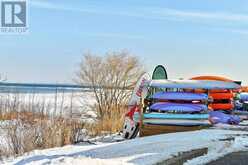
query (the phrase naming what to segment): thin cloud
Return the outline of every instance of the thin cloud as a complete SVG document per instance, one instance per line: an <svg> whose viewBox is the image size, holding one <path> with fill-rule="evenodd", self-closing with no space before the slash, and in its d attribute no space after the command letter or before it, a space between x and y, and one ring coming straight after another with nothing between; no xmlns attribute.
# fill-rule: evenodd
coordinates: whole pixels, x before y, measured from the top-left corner
<svg viewBox="0 0 248 165"><path fill-rule="evenodd" d="M101 14L101 12L97 10L91 9L87 9L72 7L67 6L59 4L60 3L56 4L46 1L41 1L35 0L37 1L31 1L30 3L31 7L34 7L44 9L50 9L55 10L68 11L77 12L92 13Z"/></svg>
<svg viewBox="0 0 248 165"><path fill-rule="evenodd" d="M32 7L51 10L75 12L87 14L103 15L107 15L118 16L136 18L143 19L162 20L173 20L173 18L168 18L156 16L156 15L154 16L150 14L146 11L141 11L135 12L124 10L112 10L108 9L103 10L102 8L98 8L90 6L85 7L84 5L84 8L79 8L70 6L66 6L61 4L56 4L46 1L35 0L30 2L31 7Z"/></svg>
<svg viewBox="0 0 248 165"><path fill-rule="evenodd" d="M154 10L154 14L155 13L161 16L171 16L185 18L189 18L202 19L215 20L232 21L248 21L248 15L244 14L229 13L221 12L208 12L190 11L185 11L172 9L168 9L168 8L163 9L159 8L161 9Z"/></svg>
<svg viewBox="0 0 248 165"><path fill-rule="evenodd" d="M105 33L89 33L83 34L84 36L91 37L95 37L100 38L98 37L103 38L113 38L128 39L145 39L145 37L137 35L129 34L112 33L107 33L103 32Z"/></svg>
<svg viewBox="0 0 248 165"><path fill-rule="evenodd" d="M31 6L40 8L58 10L77 12L93 14L108 15L113 15L131 17L147 19L168 20L174 19L175 20L179 20L192 19L200 21L205 20L214 21L212 20L229 21L237 21L241 22L248 21L248 15L246 14L233 13L221 12L213 12L191 11L181 10L166 8L140 8L135 11L136 12L131 11L121 10L108 10L98 9L91 6L92 7L87 7L81 8L65 6L58 3L56 4L46 1L35 0L30 2Z"/></svg>
<svg viewBox="0 0 248 165"><path fill-rule="evenodd" d="M248 30L244 29L236 28L213 28L211 29L215 32L226 32L240 35L247 36L248 36Z"/></svg>
<svg viewBox="0 0 248 165"><path fill-rule="evenodd" d="M233 33L237 33L243 35L248 35L248 30L240 30L230 29L232 30L228 30Z"/></svg>
<svg viewBox="0 0 248 165"><path fill-rule="evenodd" d="M133 11L119 10L118 11L98 9L95 7L90 7L80 8L67 6L60 4L56 4L46 1L34 0L36 1L30 1L30 5L37 8L48 9L62 11L66 11L82 13L90 14L103 15L107 15L120 16L136 18L144 19L157 20L182 21L192 21L196 23L207 22L209 23L214 21L218 21L219 26L223 22L236 22L240 23L247 24L248 20L248 15L244 14L231 13L219 12L210 12L178 10L174 9L166 8L145 8L137 9L134 13ZM90 37L112 38L133 39L144 39L144 36L141 36L129 34L105 33L95 33L93 34L85 34L85 36ZM233 33L241 35L248 35L248 30L241 30L233 28L224 28L216 27L214 29Z"/></svg>

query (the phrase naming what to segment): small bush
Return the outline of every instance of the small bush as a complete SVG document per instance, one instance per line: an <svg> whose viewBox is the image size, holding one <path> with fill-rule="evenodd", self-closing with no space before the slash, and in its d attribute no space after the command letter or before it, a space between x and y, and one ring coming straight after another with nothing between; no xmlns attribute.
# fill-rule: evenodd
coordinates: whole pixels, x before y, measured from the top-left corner
<svg viewBox="0 0 248 165"><path fill-rule="evenodd" d="M71 120L59 119L53 120L49 119L41 120L35 120L35 122L28 122L20 120L15 120L9 123L7 126L3 127L7 132L6 138L8 143L8 148L10 152L10 155L18 155L37 149L41 149L64 146L64 145L76 143L78 139L77 136L79 131L84 128L84 124L82 123ZM0 151L4 149L0 149Z"/></svg>
<svg viewBox="0 0 248 165"><path fill-rule="evenodd" d="M111 52L107 53L103 56L95 55L89 52L83 55L83 56L77 76L77 82L82 85L87 84L91 84L96 103L92 110L96 112L97 116L97 123L89 126L93 126L91 132L98 135L102 132L116 133L121 129L123 122L123 117L125 110L124 106L128 105L128 102L132 94L133 89L135 86L138 80L144 73L144 68L142 63L139 58L125 51L118 52Z"/></svg>
<svg viewBox="0 0 248 165"><path fill-rule="evenodd" d="M118 111L115 109L110 110L110 114L109 115L105 115L102 119L97 120L95 123L87 125L86 128L91 134L91 136L95 136L99 135L116 133L121 131L123 126L124 119L124 115L126 111L126 109L127 108L123 107Z"/></svg>

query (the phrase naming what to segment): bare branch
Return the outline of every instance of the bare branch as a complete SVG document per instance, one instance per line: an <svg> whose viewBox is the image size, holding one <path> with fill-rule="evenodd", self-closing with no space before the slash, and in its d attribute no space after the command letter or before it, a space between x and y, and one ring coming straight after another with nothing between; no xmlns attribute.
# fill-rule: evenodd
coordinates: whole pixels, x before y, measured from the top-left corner
<svg viewBox="0 0 248 165"><path fill-rule="evenodd" d="M110 52L103 56L99 56L89 53L84 54L82 60L79 71L77 75L77 81L81 84L90 84L93 86L93 90L97 104L98 118L103 119L106 115L111 118L113 111L119 112L120 108L124 107L128 101L132 91L126 89L133 89L139 77L144 73L144 68L139 59L125 51L119 52Z"/></svg>

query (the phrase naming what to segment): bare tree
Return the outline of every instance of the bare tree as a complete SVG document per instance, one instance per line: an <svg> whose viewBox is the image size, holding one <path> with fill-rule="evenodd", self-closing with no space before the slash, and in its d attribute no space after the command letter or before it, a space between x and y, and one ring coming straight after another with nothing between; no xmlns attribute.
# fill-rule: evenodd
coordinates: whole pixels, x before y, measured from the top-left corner
<svg viewBox="0 0 248 165"><path fill-rule="evenodd" d="M88 84L92 85L96 102L97 102L96 107L98 114L99 119L102 119L106 117L109 118L115 113L117 113L126 105L134 87L139 78L144 72L144 68L140 61L137 57L132 55L124 51L119 52L114 52L108 53L104 56L99 56L89 53L84 54L80 67L80 70L78 74L78 79L80 84Z"/></svg>

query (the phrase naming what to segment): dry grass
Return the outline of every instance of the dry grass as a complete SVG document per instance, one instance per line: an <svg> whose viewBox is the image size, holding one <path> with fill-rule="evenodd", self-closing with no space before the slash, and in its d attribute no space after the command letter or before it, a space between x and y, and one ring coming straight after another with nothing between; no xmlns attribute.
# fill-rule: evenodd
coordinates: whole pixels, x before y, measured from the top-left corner
<svg viewBox="0 0 248 165"><path fill-rule="evenodd" d="M4 99L0 99L0 121L5 121L0 126L1 132L5 133L0 137L7 141L5 145L0 145L0 158L10 156L17 156L30 151L37 149L43 149L55 147L60 147L68 144L72 144L76 143L79 139L79 132L85 127L84 123L77 119L73 119L71 114L68 118L64 118L59 112L58 115L54 114L49 114L49 112L53 112L54 107L48 105L43 102L38 104L31 101L28 104L13 98L17 98L17 96L13 96L12 98L7 95ZM62 107L56 111L64 111L69 110ZM72 113L72 109L68 111Z"/></svg>
<svg viewBox="0 0 248 165"><path fill-rule="evenodd" d="M19 112L13 111L15 112L11 112L1 113L0 116L0 120L17 120L17 119L22 121L25 122L34 122L35 120L44 119L48 119L48 115L45 115L38 112Z"/></svg>
<svg viewBox="0 0 248 165"><path fill-rule="evenodd" d="M55 147L60 147L69 144L73 144L77 142L78 138L78 131L84 128L84 124L73 120L57 118L58 119L51 119L47 118L41 119L35 118L37 119L23 120L15 120L6 126L3 127L7 132L6 138L8 143L8 153L11 155L19 155L31 151L35 149L43 149ZM0 151L2 150L4 149L0 149Z"/></svg>
<svg viewBox="0 0 248 165"><path fill-rule="evenodd" d="M99 117L95 123L86 125L78 119L74 119L72 113L73 113L72 108L63 109L63 106L56 107L57 112L70 111L68 115L63 117L60 112L56 114L51 112L56 108L50 105L52 104L47 105L42 102L39 104L33 103L27 104L22 102L22 100L15 99L8 97L2 99L0 97L0 121L8 121L7 124L0 125L0 129L6 133L7 145L3 146L0 145L0 157L15 156L22 155L23 153L31 151L37 149L43 149L63 146L69 144L73 144L82 141L82 129L86 129L90 136L95 136L99 135L115 133L121 131L123 124L124 114L127 108L123 106L118 106L115 108L103 110L106 112L102 117ZM97 107L92 107L92 111L97 110ZM69 107L73 107L73 101Z"/></svg>
<svg viewBox="0 0 248 165"><path fill-rule="evenodd" d="M124 107L119 110L114 109L109 112L112 112L108 115L106 115L101 119L100 119L96 122L92 124L86 126L86 129L90 132L92 136L95 136L105 134L107 133L108 134L116 133L121 131L123 126L124 119L124 115L126 111L126 108Z"/></svg>

